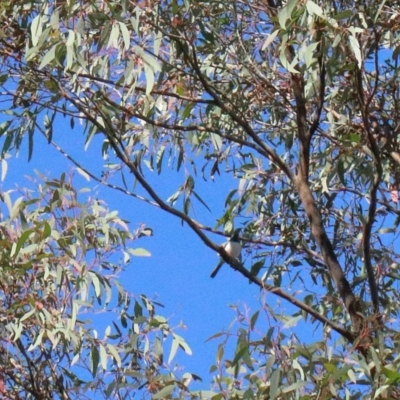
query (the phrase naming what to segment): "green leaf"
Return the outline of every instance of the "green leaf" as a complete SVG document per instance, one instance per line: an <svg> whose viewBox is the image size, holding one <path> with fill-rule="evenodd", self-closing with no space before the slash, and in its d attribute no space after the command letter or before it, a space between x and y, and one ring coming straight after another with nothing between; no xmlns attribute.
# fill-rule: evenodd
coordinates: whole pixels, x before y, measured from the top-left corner
<svg viewBox="0 0 400 400"><path fill-rule="evenodd" d="M286 328L290 328L296 326L301 319L303 318L302 315L296 315L298 316L290 317L286 317L286 321L283 327L286 329Z"/></svg>
<svg viewBox="0 0 400 400"><path fill-rule="evenodd" d="M1 181L4 181L6 177L8 169L8 164L6 160L5 159L1 159Z"/></svg>
<svg viewBox="0 0 400 400"><path fill-rule="evenodd" d="M200 197L195 191L191 191L193 192L191 194L195 196L206 209L210 212L211 212L211 210L208 206Z"/></svg>
<svg viewBox="0 0 400 400"><path fill-rule="evenodd" d="M13 245L13 249L10 255L12 257L17 257L22 246L24 246L29 237L34 231L33 229L29 229L22 234L17 243L15 247L15 249Z"/></svg>
<svg viewBox="0 0 400 400"><path fill-rule="evenodd" d="M332 16L336 20L342 20L350 18L353 16L353 12L350 10L344 10Z"/></svg>
<svg viewBox="0 0 400 400"><path fill-rule="evenodd" d="M359 69L360 68L362 67L362 58L361 54L360 45L358 41L357 37L350 33L349 38L350 45L353 51L353 53L357 61Z"/></svg>
<svg viewBox="0 0 400 400"><path fill-rule="evenodd" d="M35 16L33 19L31 25L31 38L33 46L36 46L38 43L40 36L42 32L42 16L43 15L39 14Z"/></svg>
<svg viewBox="0 0 400 400"><path fill-rule="evenodd" d="M398 385L400 382L400 372L395 369L397 368L392 365L389 365L382 368L382 373L389 379L388 384L393 385Z"/></svg>
<svg viewBox="0 0 400 400"><path fill-rule="evenodd" d="M19 322L22 322L28 319L33 315L35 314L36 310L33 308L25 314L20 318L19 317Z"/></svg>
<svg viewBox="0 0 400 400"><path fill-rule="evenodd" d="M259 310L255 312L252 316L250 322L250 329L253 330L254 330L256 324L259 316L260 311Z"/></svg>
<svg viewBox="0 0 400 400"><path fill-rule="evenodd" d="M150 67L151 67L152 71L157 72L161 71L162 69L159 63L156 58L151 55L144 52L140 49L138 56L139 55L140 55L145 63ZM138 50L138 47L136 46L135 45L135 49Z"/></svg>
<svg viewBox="0 0 400 400"><path fill-rule="evenodd" d="M3 74L1 74L0 77L0 84L1 84L5 83L8 79L9 78L9 74L5 73ZM8 124L10 122L9 120Z"/></svg>
<svg viewBox="0 0 400 400"><path fill-rule="evenodd" d="M217 151L220 151L222 147L222 139L219 135L212 133L210 135L211 140L213 144L213 145Z"/></svg>
<svg viewBox="0 0 400 400"><path fill-rule="evenodd" d="M157 153L157 157L156 162L157 170L158 174L160 174L162 170L162 163L165 151L165 147L161 147L158 151Z"/></svg>
<svg viewBox="0 0 400 400"><path fill-rule="evenodd" d="M174 333L172 333L172 341L171 348L168 360L168 363L172 363L171 362L174 358L179 347L180 348L187 353L185 354L191 355L192 353L191 349L182 337Z"/></svg>
<svg viewBox="0 0 400 400"><path fill-rule="evenodd" d="M143 248L136 248L134 249L128 249L128 252L134 256L147 257L151 256L151 253L147 250Z"/></svg>
<svg viewBox="0 0 400 400"><path fill-rule="evenodd" d="M360 135L358 134L349 134L349 136L348 137L351 142L356 143L360 143L361 139Z"/></svg>
<svg viewBox="0 0 400 400"><path fill-rule="evenodd" d="M93 345L92 344L91 351L91 371L93 378L96 376L100 358L99 352L97 346Z"/></svg>
<svg viewBox="0 0 400 400"><path fill-rule="evenodd" d="M145 67L146 83L146 95L149 95L153 89L155 80L154 73L152 69L147 67L146 69Z"/></svg>
<svg viewBox="0 0 400 400"><path fill-rule="evenodd" d="M125 51L126 50L128 50L130 46L130 35L128 29L124 23L119 21L118 21L121 33L123 38Z"/></svg>
<svg viewBox="0 0 400 400"><path fill-rule="evenodd" d="M394 233L398 230L395 228L380 228L378 231L379 234L385 234Z"/></svg>
<svg viewBox="0 0 400 400"><path fill-rule="evenodd" d="M201 20L199 20L198 23L200 30L201 34L204 38L204 39L212 44L214 44L215 43L214 36L213 32L208 28L210 27L205 27L205 26Z"/></svg>
<svg viewBox="0 0 400 400"><path fill-rule="evenodd" d="M108 358L107 353L105 347L101 344L99 344L100 356L100 361L103 371L107 371L107 360Z"/></svg>
<svg viewBox="0 0 400 400"><path fill-rule="evenodd" d="M250 271L253 276L258 276L258 275L260 271L264 266L265 262L265 259L263 258L252 265Z"/></svg>
<svg viewBox="0 0 400 400"><path fill-rule="evenodd" d="M72 331L74 330L79 309L79 304L75 301L72 302L71 312L71 316L68 322L68 328Z"/></svg>
<svg viewBox="0 0 400 400"><path fill-rule="evenodd" d="M270 34L269 34L267 38L263 44L261 48L262 51L264 51L274 40L280 31L281 30L277 29Z"/></svg>
<svg viewBox="0 0 400 400"><path fill-rule="evenodd" d="M308 385L308 382L302 381L298 381L292 384L287 387L283 388L281 392L284 393L289 393L295 390L297 390L302 388Z"/></svg>
<svg viewBox="0 0 400 400"><path fill-rule="evenodd" d="M181 115L183 120L187 119L190 115L194 107L194 103L188 103L183 110Z"/></svg>
<svg viewBox="0 0 400 400"><path fill-rule="evenodd" d="M41 330L37 336L36 337L35 341L28 347L28 351L32 351L37 347L42 344L44 333L45 335L45 330Z"/></svg>
<svg viewBox="0 0 400 400"><path fill-rule="evenodd" d="M162 33L159 31L158 30L155 34L154 41L154 55L157 56L159 55L159 49L161 45L162 41Z"/></svg>
<svg viewBox="0 0 400 400"><path fill-rule="evenodd" d="M168 364L170 364L175 357L177 351L179 347L179 342L173 335L172 345L171 343L171 348L168 360Z"/></svg>
<svg viewBox="0 0 400 400"><path fill-rule="evenodd" d="M278 14L278 19L280 26L284 31L286 28L287 23L291 21L291 13L292 9L293 8L289 7L289 3L293 3L293 0L290 0L286 5L286 6L281 9Z"/></svg>
<svg viewBox="0 0 400 400"><path fill-rule="evenodd" d="M110 345L112 344L107 344L107 348L109 352L110 352L114 359L114 361L117 365L118 368L121 368L122 363L121 362L121 358L118 352L115 347L116 346Z"/></svg>
<svg viewBox="0 0 400 400"><path fill-rule="evenodd" d="M28 132L28 160L29 162L32 158L33 150L33 134L34 136L33 124L32 127Z"/></svg>
<svg viewBox="0 0 400 400"><path fill-rule="evenodd" d="M281 373L280 369L277 369L273 371L270 378L270 399L272 400L276 398L278 394L278 390L280 386L280 373Z"/></svg>
<svg viewBox="0 0 400 400"><path fill-rule="evenodd" d="M347 372L348 376L350 379L352 383L357 384L357 379L355 374L353 370L351 369L350 368Z"/></svg>
<svg viewBox="0 0 400 400"><path fill-rule="evenodd" d="M153 229L147 227L143 229L140 232L139 237L146 236L151 237L149 236L153 236Z"/></svg>
<svg viewBox="0 0 400 400"><path fill-rule="evenodd" d="M110 33L108 42L106 46L106 48L111 48L109 47L116 48L117 48L118 41L120 33L120 31L119 24L116 22L112 24L111 33Z"/></svg>
<svg viewBox="0 0 400 400"><path fill-rule="evenodd" d="M43 226L43 239L50 237L52 230L51 226L50 225L47 221L44 221Z"/></svg>
<svg viewBox="0 0 400 400"><path fill-rule="evenodd" d="M97 298L99 302L101 298L101 286L99 278L96 273L90 272L87 274L90 276L95 292L96 298Z"/></svg>
<svg viewBox="0 0 400 400"><path fill-rule="evenodd" d="M304 59L305 59L306 65L308 68L317 62L317 54L315 54L315 52L319 45L320 44L315 42L306 47Z"/></svg>
<svg viewBox="0 0 400 400"><path fill-rule="evenodd" d="M308 12L312 15L316 15L320 17L324 17L324 14L322 8L311 0L307 0L306 3L306 7Z"/></svg>
<svg viewBox="0 0 400 400"><path fill-rule="evenodd" d="M55 54L56 46L58 45L54 45L45 55L42 59L41 64L40 62L39 68L40 70L50 63L55 59Z"/></svg>
<svg viewBox="0 0 400 400"><path fill-rule="evenodd" d="M166 386L152 396L152 399L156 400L158 399L162 399L166 398L174 391L175 387L174 385L168 385Z"/></svg>

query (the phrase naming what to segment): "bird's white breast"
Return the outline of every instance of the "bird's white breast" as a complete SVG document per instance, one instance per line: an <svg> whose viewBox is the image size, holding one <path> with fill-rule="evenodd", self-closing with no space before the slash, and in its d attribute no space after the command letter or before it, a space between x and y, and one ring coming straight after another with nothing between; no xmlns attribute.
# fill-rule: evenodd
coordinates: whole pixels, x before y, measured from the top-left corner
<svg viewBox="0 0 400 400"><path fill-rule="evenodd" d="M240 243L236 242L230 242L230 241L226 243L225 249L228 254L232 257L236 258L239 257L239 256L241 252L241 247Z"/></svg>

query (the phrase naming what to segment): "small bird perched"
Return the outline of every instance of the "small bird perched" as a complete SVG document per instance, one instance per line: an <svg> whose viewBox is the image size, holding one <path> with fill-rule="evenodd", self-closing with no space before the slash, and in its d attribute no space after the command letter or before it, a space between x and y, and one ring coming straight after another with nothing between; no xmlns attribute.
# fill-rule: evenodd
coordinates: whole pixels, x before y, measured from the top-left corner
<svg viewBox="0 0 400 400"><path fill-rule="evenodd" d="M226 242L221 245L225 250L228 254L230 256L234 258L238 258L240 256L242 247L239 240L239 234L238 230L236 230L230 239ZM225 262L222 257L218 264L213 271L209 277L214 278L217 274L219 270Z"/></svg>

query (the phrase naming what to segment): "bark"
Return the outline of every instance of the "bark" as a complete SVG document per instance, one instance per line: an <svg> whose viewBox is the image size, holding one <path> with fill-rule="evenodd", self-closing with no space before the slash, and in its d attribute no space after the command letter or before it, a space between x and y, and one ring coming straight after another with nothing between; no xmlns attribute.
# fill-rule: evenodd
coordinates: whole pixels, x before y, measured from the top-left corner
<svg viewBox="0 0 400 400"><path fill-rule="evenodd" d="M306 181L300 175L295 179L295 184L306 213L310 221L312 234L319 248L330 275L335 284L349 314L352 322L353 332L357 335L362 331L364 318L361 312L360 305L356 298L344 273L338 261L332 245L325 231L319 211L316 206L312 193Z"/></svg>

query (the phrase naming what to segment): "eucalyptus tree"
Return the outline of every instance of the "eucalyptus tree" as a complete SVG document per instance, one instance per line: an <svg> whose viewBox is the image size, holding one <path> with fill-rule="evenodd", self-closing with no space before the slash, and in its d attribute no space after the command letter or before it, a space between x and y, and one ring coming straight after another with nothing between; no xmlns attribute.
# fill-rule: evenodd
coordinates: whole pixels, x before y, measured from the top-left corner
<svg viewBox="0 0 400 400"><path fill-rule="evenodd" d="M49 142L56 145L55 122L60 115L70 119L71 129L83 122L88 145L95 135L103 137L102 155L106 160L104 176L99 177L81 160L70 159L95 179L172 214L192 229L206 246L218 251L231 267L260 288L293 304L293 316L311 321L319 333L318 341L303 344L273 329L252 340L259 313L254 314L238 332L237 351L224 367L221 354L215 392L219 397L322 398L396 397L398 376L398 333L394 330L399 308L397 230L399 221L398 196L400 154L398 137L398 66L400 10L394 1L253 1L99 1L89 0L72 2L44 1L1 2L1 76L4 111L8 116L1 128L4 154L17 149L27 139L31 155L37 134L44 134ZM197 188L226 177L238 180L236 189L219 194L227 206L214 227L205 224L198 207L210 208ZM250 265L231 258L211 238L210 233L230 233L239 227L246 250L255 261ZM157 191L156 180L162 181L171 167L182 172L182 181L167 201ZM274 312L266 306L263 311L270 315Z"/></svg>
<svg viewBox="0 0 400 400"><path fill-rule="evenodd" d="M165 391L178 393L186 390L172 371L163 363L165 339L171 337L173 345L168 357L174 359L178 346L190 352L184 340L169 327L167 320L156 312L157 304L143 295L137 297L126 291L117 278L131 257L147 254L146 250L132 244L141 237L152 234L150 228L142 226L132 230L116 211L110 211L104 201L74 189L72 177L64 174L58 179L51 180L41 177L34 180L34 186L1 192L2 219L0 225L1 242L0 285L1 294L0 393L3 398L16 399L130 398L133 391L143 395Z"/></svg>

